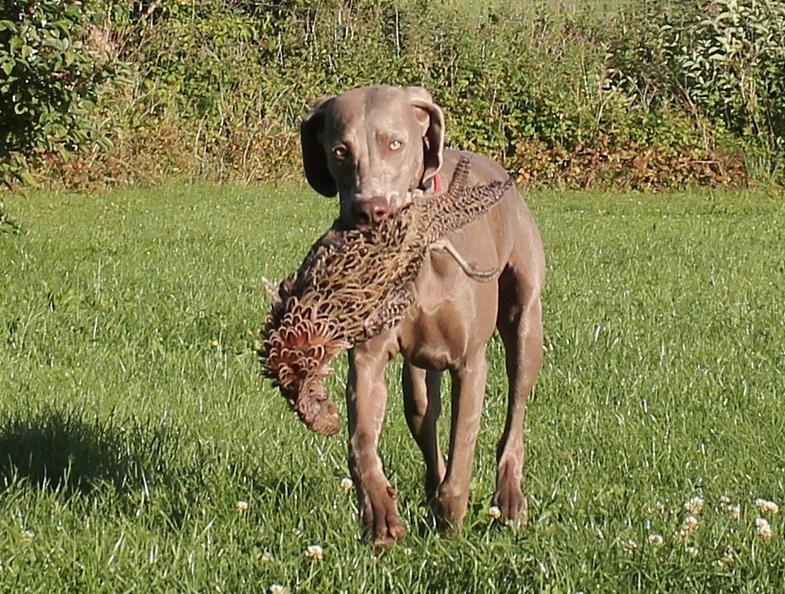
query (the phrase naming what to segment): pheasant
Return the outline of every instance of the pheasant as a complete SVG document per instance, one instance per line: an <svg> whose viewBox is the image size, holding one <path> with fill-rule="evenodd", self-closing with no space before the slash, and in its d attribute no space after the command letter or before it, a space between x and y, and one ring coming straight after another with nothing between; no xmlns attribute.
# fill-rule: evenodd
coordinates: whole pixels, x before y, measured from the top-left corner
<svg viewBox="0 0 785 594"><path fill-rule="evenodd" d="M261 334L260 356L263 362L264 374L271 379L306 426L318 434L332 435L340 431L341 423L336 405L330 399L323 380L332 372L329 363L341 352L396 326L416 300L414 281L430 249L445 249L467 274L481 283L495 278L499 270L476 270L464 259L445 236L477 219L495 205L513 185L513 178L469 187L470 163L464 156L458 163L451 183L446 192L430 195L418 194L404 207L377 225L343 230L337 221L311 248L298 270L282 281L276 290L268 286L273 302Z"/></svg>

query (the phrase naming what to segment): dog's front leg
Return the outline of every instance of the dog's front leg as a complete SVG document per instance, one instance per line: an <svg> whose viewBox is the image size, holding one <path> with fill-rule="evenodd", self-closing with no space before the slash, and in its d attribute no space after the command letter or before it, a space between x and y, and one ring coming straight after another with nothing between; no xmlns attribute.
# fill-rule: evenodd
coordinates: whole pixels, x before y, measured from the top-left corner
<svg viewBox="0 0 785 594"><path fill-rule="evenodd" d="M379 439L386 409L387 391L384 381L384 371L388 358L384 350L366 349L362 345L349 353L349 371L347 385L347 404L349 427L349 465L351 474L356 486L361 520L366 535L374 545L386 545L405 536L406 530L397 513L396 493L385 476L381 459L378 452Z"/></svg>

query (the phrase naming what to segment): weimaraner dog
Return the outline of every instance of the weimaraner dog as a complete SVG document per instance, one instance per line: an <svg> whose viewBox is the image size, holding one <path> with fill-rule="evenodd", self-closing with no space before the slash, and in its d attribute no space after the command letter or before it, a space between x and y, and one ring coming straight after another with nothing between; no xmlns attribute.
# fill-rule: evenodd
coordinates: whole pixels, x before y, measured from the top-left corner
<svg viewBox="0 0 785 594"><path fill-rule="evenodd" d="M396 493L385 476L378 446L388 396L383 373L388 362L400 352L404 358L402 380L406 421L425 459L425 491L439 524L448 532L458 530L467 510L470 480L483 403L487 368L485 348L496 327L505 347L509 388L506 423L497 451L497 480L493 500L506 524L525 525L528 504L521 487L525 452L523 430L528 398L542 365L543 345L541 298L545 275L545 261L540 234L525 203L513 187L495 208L448 238L451 247L478 269L498 270L492 282L479 282L469 276L446 250L431 250L415 282L417 301L400 325L350 350L346 398L349 421L349 467L357 489L362 525L371 542L382 544L405 537L406 530L397 512ZM507 179L505 169L483 156L444 149L444 115L429 93L421 87L374 86L350 90L338 96L318 98L301 126L301 141L305 174L310 185L323 196L340 196L340 219L347 227L376 223L405 204L417 190L431 192L446 188L460 155L470 157L472 184ZM449 370L452 380L451 434L446 464L437 438L436 423L440 410L440 387L443 370Z"/></svg>

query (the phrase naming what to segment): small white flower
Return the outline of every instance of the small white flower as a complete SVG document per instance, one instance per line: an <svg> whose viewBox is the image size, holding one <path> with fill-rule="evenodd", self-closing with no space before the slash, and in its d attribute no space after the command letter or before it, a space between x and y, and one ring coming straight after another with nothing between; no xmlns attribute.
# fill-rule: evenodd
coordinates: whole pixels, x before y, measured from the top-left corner
<svg viewBox="0 0 785 594"><path fill-rule="evenodd" d="M664 537L659 534L654 533L649 535L648 539L648 543L653 546L658 547L662 546L664 543Z"/></svg>
<svg viewBox="0 0 785 594"><path fill-rule="evenodd" d="M698 529L699 519L695 515L689 514L684 518L683 524L683 528L688 534L693 532Z"/></svg>
<svg viewBox="0 0 785 594"><path fill-rule="evenodd" d="M346 493L350 492L353 488L354 485L352 479L348 477L344 477L340 482L339 486L342 491Z"/></svg>
<svg viewBox="0 0 785 594"><path fill-rule="evenodd" d="M683 504L683 509L691 514L696 515L700 514L703 510L705 504L705 500L702 497L696 496L690 499Z"/></svg>
<svg viewBox="0 0 785 594"><path fill-rule="evenodd" d="M728 546L724 548L722 557L715 562L718 567L722 569L726 569L735 562L736 554L732 547Z"/></svg>
<svg viewBox="0 0 785 594"><path fill-rule="evenodd" d="M694 558L698 556L699 555L699 551L698 547L694 546L685 546L685 551L689 556Z"/></svg>
<svg viewBox="0 0 785 594"><path fill-rule="evenodd" d="M773 536L773 532L771 527L769 523L766 519L760 517L755 519L755 524L757 536L763 540L770 540Z"/></svg>
<svg viewBox="0 0 785 594"><path fill-rule="evenodd" d="M489 512L490 516L495 519L499 519L500 518L502 514L501 510L497 505L496 507L495 505L490 507Z"/></svg>
<svg viewBox="0 0 785 594"><path fill-rule="evenodd" d="M620 542L621 546L625 553L629 555L633 555L638 550L638 546L636 542L632 539L627 539Z"/></svg>
<svg viewBox="0 0 785 594"><path fill-rule="evenodd" d="M235 506L236 511L238 514L242 514L246 512L247 511L249 507L249 503L247 501L241 500L236 502L236 508Z"/></svg>
<svg viewBox="0 0 785 594"><path fill-rule="evenodd" d="M730 506L732 502L732 499L727 495L723 495L722 497L721 495L719 502L721 507L726 508Z"/></svg>
<svg viewBox="0 0 785 594"><path fill-rule="evenodd" d="M270 563L274 561L274 556L270 553L266 551L260 555L259 560L261 563L266 564Z"/></svg>
<svg viewBox="0 0 785 594"><path fill-rule="evenodd" d="M726 511L733 519L738 520L741 518L741 506L739 503L728 506Z"/></svg>
<svg viewBox="0 0 785 594"><path fill-rule="evenodd" d="M322 561L324 557L324 553L323 548L319 545L309 545L306 549L306 557L313 561L318 562Z"/></svg>
<svg viewBox="0 0 785 594"><path fill-rule="evenodd" d="M36 534L31 530L27 529L22 531L20 536L22 544L27 545L31 544Z"/></svg>
<svg viewBox="0 0 785 594"><path fill-rule="evenodd" d="M684 519L681 527L674 535L674 540L678 542L683 542L687 537L689 535L693 533L697 530L699 523L699 519L695 515L689 514Z"/></svg>
<svg viewBox="0 0 785 594"><path fill-rule="evenodd" d="M765 499L759 498L755 500L756 506L761 514L767 514L776 515L779 511L779 506L775 502Z"/></svg>
<svg viewBox="0 0 785 594"><path fill-rule="evenodd" d="M269 588L269 593L272 594L284 594L286 593L286 589L283 585L277 584L272 584Z"/></svg>

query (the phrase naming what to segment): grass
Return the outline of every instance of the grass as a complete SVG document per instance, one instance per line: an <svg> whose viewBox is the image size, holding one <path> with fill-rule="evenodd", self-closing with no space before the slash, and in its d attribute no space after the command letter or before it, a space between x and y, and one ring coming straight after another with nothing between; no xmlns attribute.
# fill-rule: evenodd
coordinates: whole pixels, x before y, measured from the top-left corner
<svg viewBox="0 0 785 594"><path fill-rule="evenodd" d="M754 499L762 497L785 503L784 415L785 319L781 309L785 286L785 203L761 193L727 194L615 195L539 193L530 198L547 246L550 274L546 298L547 358L529 414L527 486L531 509L531 526L517 533L493 525L488 510L494 479L493 449L502 427L505 383L499 342L488 347L491 370L469 514L461 539L441 540L431 527L421 500L422 463L403 421L399 387L391 381L391 405L381 450L411 536L389 551L375 552L358 540L355 499L338 487L346 473L345 438L322 438L306 432L260 375L252 337L266 311L259 277L279 278L298 264L308 244L329 224L336 205L297 188L172 186L157 190L124 191L98 196L36 194L6 204L7 213L23 230L0 229L0 592L264 592L275 583L292 592L774 592L785 588L785 514L767 516L775 534L768 542L756 536ZM697 495L706 499L697 530L680 543L674 537L685 519L682 503ZM741 506L738 521L721 508L723 494ZM313 543L325 548L321 564L307 559L304 550ZM648 543L651 534L663 536L662 547ZM342 369L331 385L338 396Z"/></svg>

